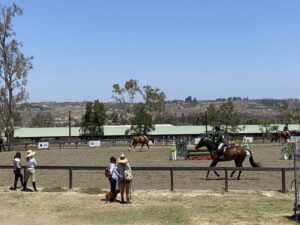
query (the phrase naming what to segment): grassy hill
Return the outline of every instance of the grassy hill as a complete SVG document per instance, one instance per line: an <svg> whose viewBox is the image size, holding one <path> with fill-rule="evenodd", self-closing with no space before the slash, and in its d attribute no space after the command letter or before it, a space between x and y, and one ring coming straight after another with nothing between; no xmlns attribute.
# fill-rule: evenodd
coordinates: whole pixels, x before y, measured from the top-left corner
<svg viewBox="0 0 300 225"><path fill-rule="evenodd" d="M235 109L245 117L255 117L259 118L280 117L279 107L285 105L292 105L290 106L300 105L300 100L296 99L253 99L253 100L237 98L231 98L229 99L225 99L188 101L176 100L166 102L166 111L177 116L193 114L194 113L204 112L206 107L212 103L215 107L219 107L223 103L228 100L232 100L234 104ZM50 112L56 123L54 124L63 126L67 124L68 120L69 111L71 111L73 121L71 122L74 124L78 123L85 112L85 108L86 102L42 102L38 103L27 103L22 105L21 112L22 122L23 126L28 126L28 124L37 112ZM107 110L107 114L111 114L113 110L118 109L118 104L114 103L104 103Z"/></svg>

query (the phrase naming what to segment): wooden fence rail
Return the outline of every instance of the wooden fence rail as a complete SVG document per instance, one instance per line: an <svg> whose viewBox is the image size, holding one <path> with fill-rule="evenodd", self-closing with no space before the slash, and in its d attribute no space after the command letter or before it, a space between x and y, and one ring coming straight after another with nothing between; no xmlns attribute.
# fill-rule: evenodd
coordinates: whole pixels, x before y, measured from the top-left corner
<svg viewBox="0 0 300 225"><path fill-rule="evenodd" d="M228 171L234 171L232 170L241 171L245 171L268 172L281 172L281 181L282 190L281 188L282 193L287 193L286 186L286 175L285 177L287 171L294 171L294 168L288 168L266 167L254 167L256 168L248 167L238 167L240 168L232 167L214 167L216 168L208 167L132 167L132 171L170 171L170 191L174 191L175 187L174 186L174 171L205 171L209 170L224 171L225 175L225 183L224 181L225 188L225 192L229 192L229 186ZM46 170L69 170L69 189L73 189L73 170L100 170L104 171L106 167L78 166L38 166L37 169ZM13 166L8 166L0 165L0 169L13 169ZM25 170L25 166L23 166L24 172Z"/></svg>

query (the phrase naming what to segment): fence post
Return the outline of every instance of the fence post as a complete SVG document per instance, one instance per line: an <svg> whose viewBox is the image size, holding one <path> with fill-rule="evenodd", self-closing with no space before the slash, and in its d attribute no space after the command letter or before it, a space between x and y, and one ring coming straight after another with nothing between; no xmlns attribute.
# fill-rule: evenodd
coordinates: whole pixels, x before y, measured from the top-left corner
<svg viewBox="0 0 300 225"><path fill-rule="evenodd" d="M69 189L72 189L72 185L73 187L72 182L72 169L70 166L69 171Z"/></svg>
<svg viewBox="0 0 300 225"><path fill-rule="evenodd" d="M78 142L76 142L76 150L78 147Z"/></svg>
<svg viewBox="0 0 300 225"><path fill-rule="evenodd" d="M170 173L171 187L171 191L174 191L174 179L173 172L173 168L170 169Z"/></svg>
<svg viewBox="0 0 300 225"><path fill-rule="evenodd" d="M285 171L283 167L282 170L282 193L286 193L286 188L285 175Z"/></svg>
<svg viewBox="0 0 300 225"><path fill-rule="evenodd" d="M226 168L225 171L225 192L228 192L228 172Z"/></svg>

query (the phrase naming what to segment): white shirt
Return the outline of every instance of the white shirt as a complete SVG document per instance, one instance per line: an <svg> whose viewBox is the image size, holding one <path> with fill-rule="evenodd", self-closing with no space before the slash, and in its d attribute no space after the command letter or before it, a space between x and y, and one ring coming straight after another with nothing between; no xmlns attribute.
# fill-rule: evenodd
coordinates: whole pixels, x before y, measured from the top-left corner
<svg viewBox="0 0 300 225"><path fill-rule="evenodd" d="M110 169L110 174L111 174L113 179L117 180L118 178L117 166L113 163L110 163L110 167L109 171Z"/></svg>
<svg viewBox="0 0 300 225"><path fill-rule="evenodd" d="M37 164L36 160L34 159L36 158L30 157L29 156L29 160L27 162L26 167L29 168L34 168Z"/></svg>
<svg viewBox="0 0 300 225"><path fill-rule="evenodd" d="M15 172L16 170L21 168L21 162L19 158L15 158L13 161L14 168Z"/></svg>

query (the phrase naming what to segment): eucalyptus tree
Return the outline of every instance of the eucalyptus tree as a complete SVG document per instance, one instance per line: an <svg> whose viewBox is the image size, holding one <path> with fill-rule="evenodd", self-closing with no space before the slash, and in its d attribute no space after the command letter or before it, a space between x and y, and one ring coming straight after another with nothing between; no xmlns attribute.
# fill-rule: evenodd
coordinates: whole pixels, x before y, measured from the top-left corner
<svg viewBox="0 0 300 225"><path fill-rule="evenodd" d="M0 80L0 120L2 128L4 129L9 143L13 142L14 138L14 133L15 127L19 125L21 121L18 108L21 103L25 102L28 97L25 89L27 81L28 72L33 68L32 65L33 56L25 57L21 51L22 43L14 39L15 33L13 29L13 18L17 16L22 16L23 10L15 4L8 7L0 4Z"/></svg>
<svg viewBox="0 0 300 225"><path fill-rule="evenodd" d="M124 87L122 87L118 84L114 84L113 87L113 94L112 98L115 99L116 102L120 104L121 108L119 118L120 116L120 120L124 120L128 122L129 122L133 112L134 100L136 96L137 93L140 93L140 89L138 85L138 81L136 80L131 79L125 83Z"/></svg>
<svg viewBox="0 0 300 225"><path fill-rule="evenodd" d="M162 91L158 88L153 88L149 85L147 85L143 87L142 95L145 101L145 105L148 112L152 114L153 121L156 122L157 122L161 114L163 114L165 111L165 99L166 97L163 91Z"/></svg>
<svg viewBox="0 0 300 225"><path fill-rule="evenodd" d="M139 103L134 106L134 114L132 118L131 119L131 125L130 129L126 130L125 134L128 135L128 134L133 135L139 135L143 132L149 133L155 129L155 127L153 123L151 114L147 112L147 110L145 104Z"/></svg>
<svg viewBox="0 0 300 225"><path fill-rule="evenodd" d="M102 136L104 135L104 131L103 127L105 123L106 119L106 110L103 103L99 102L99 100L95 100L94 102L87 102L86 107L86 111L81 120L81 129L80 127L81 132L88 133L91 137L98 136Z"/></svg>
<svg viewBox="0 0 300 225"><path fill-rule="evenodd" d="M113 84L113 94L112 98L118 103L120 104L121 108L119 112L119 120L125 120L129 124L133 115L134 105L134 100L138 97L142 97L146 108L147 112L151 114L153 121L156 122L161 118L161 116L165 111L165 94L158 88L154 88L149 85L146 85L141 88L139 85L137 80L130 79L129 81L126 81L124 87L123 87L118 84Z"/></svg>

